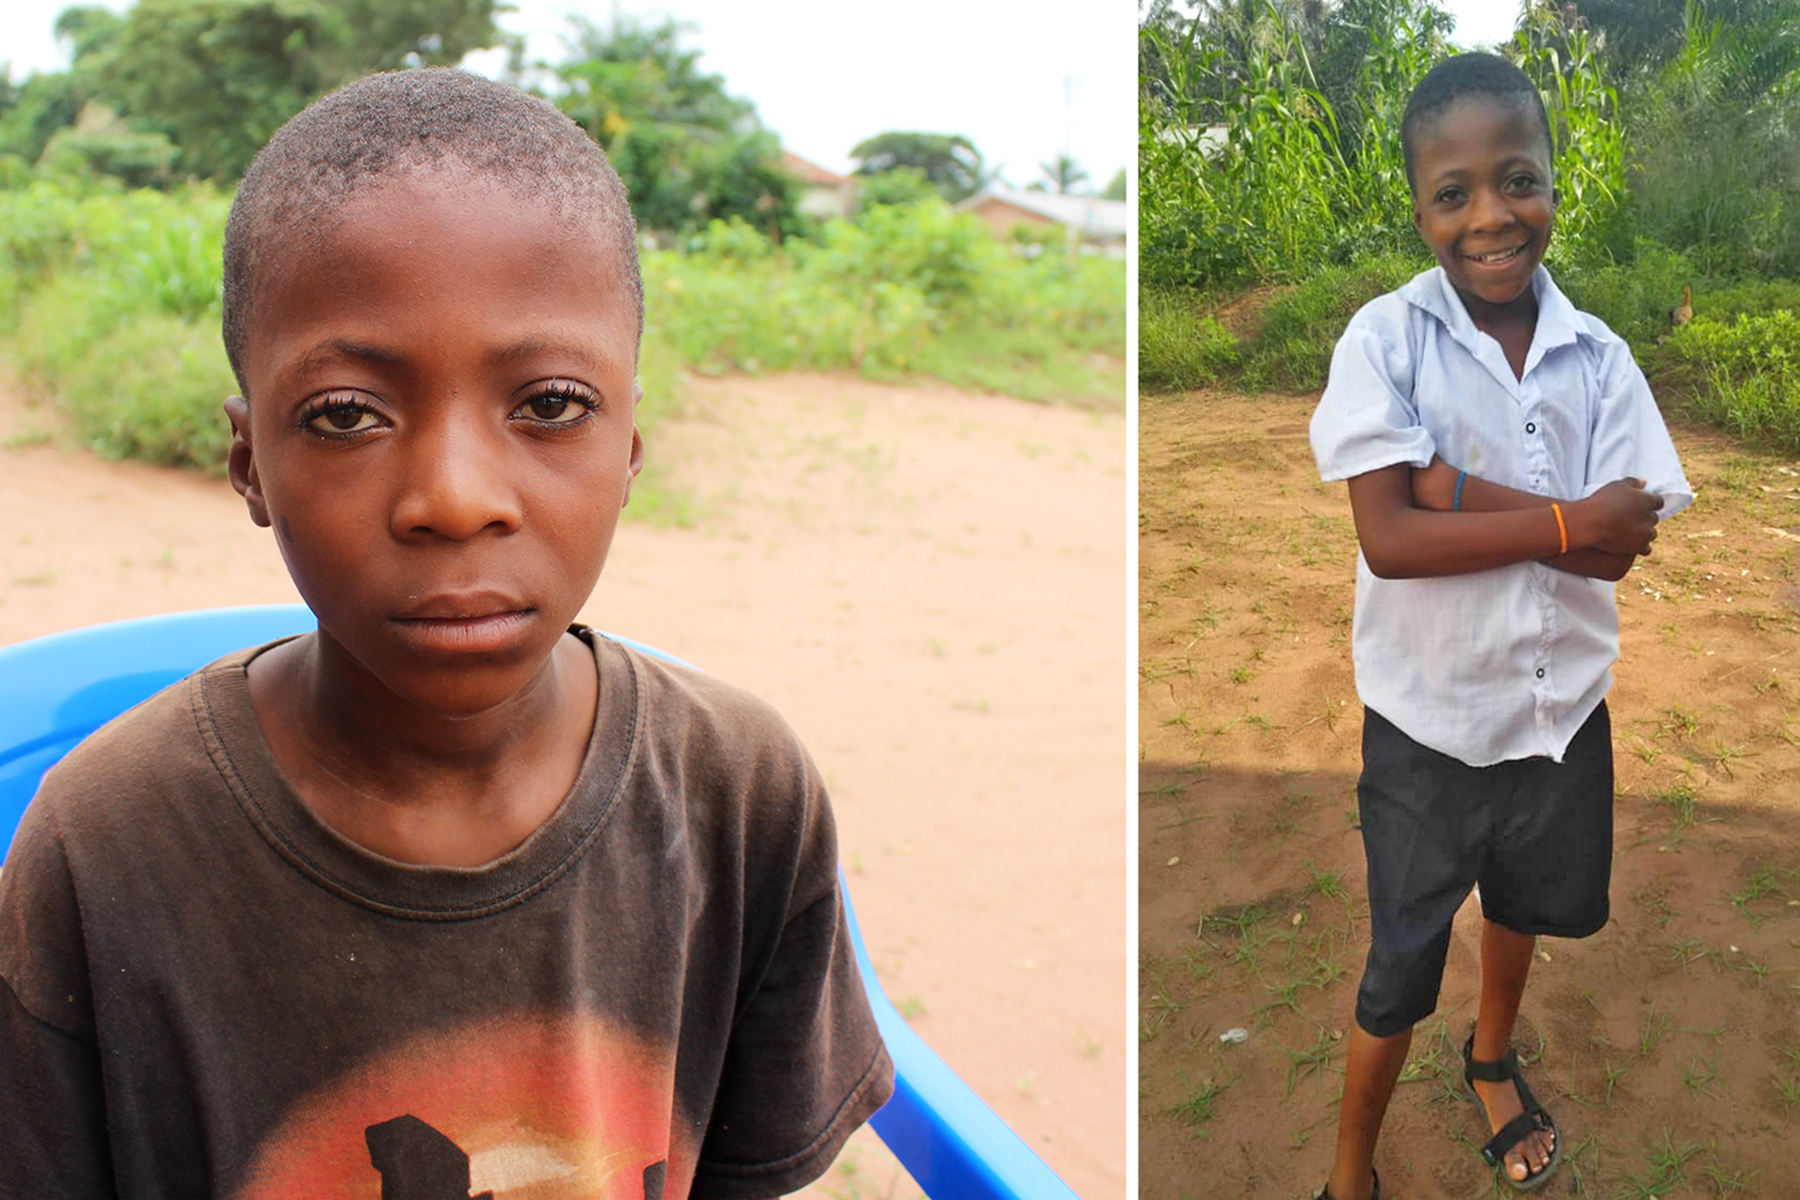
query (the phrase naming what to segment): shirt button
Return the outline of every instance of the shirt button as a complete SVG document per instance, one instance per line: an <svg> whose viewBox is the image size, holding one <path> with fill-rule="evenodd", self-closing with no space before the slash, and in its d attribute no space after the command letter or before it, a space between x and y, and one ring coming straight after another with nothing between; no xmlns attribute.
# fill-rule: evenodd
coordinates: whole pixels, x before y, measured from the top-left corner
<svg viewBox="0 0 1800 1200"><path fill-rule="evenodd" d="M1532 422L1527 422L1525 426L1525 431L1529 434L1534 434L1536 430L1536 425Z"/></svg>
<svg viewBox="0 0 1800 1200"><path fill-rule="evenodd" d="M1542 668L1538 668L1535 672L1536 678L1542 679L1545 675L1545 670Z"/></svg>

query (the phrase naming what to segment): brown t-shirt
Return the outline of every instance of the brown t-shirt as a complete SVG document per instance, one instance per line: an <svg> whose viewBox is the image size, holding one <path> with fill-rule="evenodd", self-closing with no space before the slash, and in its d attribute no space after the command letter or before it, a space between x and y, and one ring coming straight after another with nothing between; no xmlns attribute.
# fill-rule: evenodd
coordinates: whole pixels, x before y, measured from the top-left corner
<svg viewBox="0 0 1800 1200"><path fill-rule="evenodd" d="M824 1171L848 1134L886 1099L893 1082L849 949L838 891L833 823L819 776L789 728L761 702L710 677L593 637L600 681L595 732L575 787L550 819L513 853L476 870L405 865L361 850L317 820L280 774L251 710L242 651L168 689L89 738L44 780L0 875L0 1194L28 1196L611 1197L767 1197L794 1189Z"/></svg>

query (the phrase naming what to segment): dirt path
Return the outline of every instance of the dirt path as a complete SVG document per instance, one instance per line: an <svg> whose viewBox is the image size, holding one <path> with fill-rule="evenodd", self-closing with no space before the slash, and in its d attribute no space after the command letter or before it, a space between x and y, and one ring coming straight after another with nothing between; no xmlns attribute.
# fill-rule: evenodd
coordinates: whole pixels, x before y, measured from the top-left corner
<svg viewBox="0 0 1800 1200"><path fill-rule="evenodd" d="M930 1043L1086 1198L1121 1197L1124 1187L1125 1026L1118 989L1125 972L1123 811L1119 802L1126 672L1120 527L1126 501L1123 420L939 390L899 389L833 377L695 381L685 415L661 423L648 446L652 470L669 470L697 501L695 529L624 526L585 618L669 649L774 701L806 740L832 785L846 870L866 937L890 993ZM0 642L100 620L185 608L294 599L274 546L223 482L15 442L0 454L0 504L14 519L0 543ZM814 1194L869 1197L917 1195L865 1133ZM9 412L15 432L34 425Z"/></svg>
<svg viewBox="0 0 1800 1200"><path fill-rule="evenodd" d="M1348 650L1355 544L1344 487L1318 485L1305 433L1313 397L1188 395L1140 401L1140 1170L1144 1197L1312 1197L1330 1162L1346 1028L1367 942L1367 904L1353 798L1361 721ZM1800 1118L1800 634L1794 568L1800 541L1800 464L1754 454L1712 432L1677 423L1672 430L1699 500L1665 529L1656 551L1619 586L1623 651L1611 700L1619 769L1612 923L1587 941L1542 940L1517 1038L1534 1086L1561 1123L1566 1163L1544 1196L1800 1196L1790 1163ZM1487 1133L1460 1086L1460 1045L1473 1018L1476 909L1459 914L1438 1015L1420 1027L1376 1159L1388 1197L1509 1196L1474 1155ZM1235 1026L1249 1033L1241 1044L1220 1041Z"/></svg>

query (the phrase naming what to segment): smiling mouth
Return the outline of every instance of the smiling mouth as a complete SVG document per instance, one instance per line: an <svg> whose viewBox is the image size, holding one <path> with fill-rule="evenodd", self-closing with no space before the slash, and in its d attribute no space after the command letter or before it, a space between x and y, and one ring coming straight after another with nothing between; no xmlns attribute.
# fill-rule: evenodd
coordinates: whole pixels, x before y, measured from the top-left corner
<svg viewBox="0 0 1800 1200"><path fill-rule="evenodd" d="M1461 255L1465 260L1483 265L1494 266L1511 262L1522 255L1529 248L1529 241L1509 249L1491 252L1484 254L1467 254Z"/></svg>

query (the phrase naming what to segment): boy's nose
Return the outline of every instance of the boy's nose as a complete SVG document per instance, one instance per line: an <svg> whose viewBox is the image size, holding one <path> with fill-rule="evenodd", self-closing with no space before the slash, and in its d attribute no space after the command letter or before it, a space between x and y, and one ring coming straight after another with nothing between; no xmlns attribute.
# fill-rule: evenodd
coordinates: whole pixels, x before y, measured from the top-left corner
<svg viewBox="0 0 1800 1200"><path fill-rule="evenodd" d="M1482 188L1474 192L1471 198L1471 223L1474 228L1483 230L1504 228L1516 221L1511 207L1496 189Z"/></svg>
<svg viewBox="0 0 1800 1200"><path fill-rule="evenodd" d="M470 421L438 420L411 430L409 453L402 458L403 481L391 517L393 534L401 539L429 533L453 540L464 540L491 529L504 533L519 527L523 514L519 492L514 483L504 429L488 430Z"/></svg>

